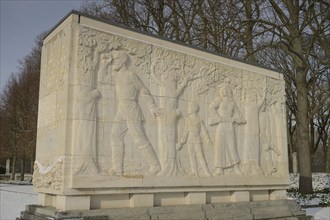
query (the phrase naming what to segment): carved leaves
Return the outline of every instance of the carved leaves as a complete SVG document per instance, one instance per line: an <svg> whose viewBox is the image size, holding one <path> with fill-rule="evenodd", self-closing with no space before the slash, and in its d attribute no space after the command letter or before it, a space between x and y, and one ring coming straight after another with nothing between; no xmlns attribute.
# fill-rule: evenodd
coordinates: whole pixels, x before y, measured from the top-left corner
<svg viewBox="0 0 330 220"><path fill-rule="evenodd" d="M123 45L123 49L127 51L130 56L132 60L132 64L136 67L133 68L136 69L135 73L140 74L138 73L143 73L147 75L147 77L150 76L150 69L151 61L150 56L152 49L151 45L145 44L132 40L130 40L126 39L122 45Z"/></svg>
<svg viewBox="0 0 330 220"><path fill-rule="evenodd" d="M116 49L121 46L121 40L119 37L106 34L102 32L87 28L81 28L79 33L78 50L78 57L79 61L78 70L79 68L78 74L81 75L77 77L79 82L83 84L86 84L91 86L95 86L96 82L96 70L99 63L99 58L102 53L110 53L111 50Z"/></svg>
<svg viewBox="0 0 330 220"><path fill-rule="evenodd" d="M174 51L161 48L155 48L155 52L152 54L156 57L154 59L151 67L153 76L156 81L157 82L161 84L165 81L183 81L184 76L183 67L184 67L185 55Z"/></svg>
<svg viewBox="0 0 330 220"><path fill-rule="evenodd" d="M253 72L246 71L243 75L243 79L242 83L243 87L243 98L244 100L248 99L252 99L252 101L261 101L265 96L266 82L266 78L265 76L252 73Z"/></svg>
<svg viewBox="0 0 330 220"><path fill-rule="evenodd" d="M88 77L92 72L95 76L99 63L99 58L101 54L111 54L112 50L125 50L129 54L132 59L132 63L134 67L136 73L143 73L150 74L150 61L151 45L146 44L114 35L94 30L89 28L83 27L80 31L78 52L79 56L80 65L77 65L81 68L81 72L86 74L87 79L86 77L85 81L93 81L95 84L95 77Z"/></svg>
<svg viewBox="0 0 330 220"><path fill-rule="evenodd" d="M283 81L270 78L267 78L266 83L266 94L267 100L266 98L267 104L268 105L270 105L276 102L284 103L285 101L285 85Z"/></svg>
<svg viewBox="0 0 330 220"><path fill-rule="evenodd" d="M50 189L56 191L58 191L62 189L63 181L63 160L64 159L60 158L51 165L43 166L38 162L36 161L34 165L33 182L34 187L37 189Z"/></svg>

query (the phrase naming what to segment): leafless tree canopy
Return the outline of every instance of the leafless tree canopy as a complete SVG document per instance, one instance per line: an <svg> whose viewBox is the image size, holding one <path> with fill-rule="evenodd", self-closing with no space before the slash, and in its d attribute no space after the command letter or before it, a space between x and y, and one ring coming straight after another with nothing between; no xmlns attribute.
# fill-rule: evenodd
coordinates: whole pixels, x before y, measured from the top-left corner
<svg viewBox="0 0 330 220"><path fill-rule="evenodd" d="M1 140L0 144L1 154L1 159L4 160L10 157L12 166L11 169L11 179L15 179L16 163L20 159L21 169L21 178L23 181L24 175L25 167L32 164L24 164L28 161L34 161L36 141L38 104L39 88L40 64L40 59L43 34L36 38L36 44L30 53L19 62L19 70L17 74L13 74L7 83L5 88L1 93L0 111L1 123L0 129Z"/></svg>

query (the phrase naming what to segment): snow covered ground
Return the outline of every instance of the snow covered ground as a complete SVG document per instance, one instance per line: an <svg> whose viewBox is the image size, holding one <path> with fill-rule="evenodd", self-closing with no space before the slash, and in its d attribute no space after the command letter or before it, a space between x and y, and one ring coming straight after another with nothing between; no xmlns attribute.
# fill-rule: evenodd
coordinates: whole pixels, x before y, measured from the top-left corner
<svg viewBox="0 0 330 220"><path fill-rule="evenodd" d="M33 187L32 185L24 185L4 184L0 184L0 201L1 205L0 214L0 219L3 220L10 220L15 219L20 216L20 212L24 210L25 210L25 206L29 204L36 204L37 202L37 193L34 192Z"/></svg>
<svg viewBox="0 0 330 220"><path fill-rule="evenodd" d="M0 201L1 205L0 214L0 220L11 220L15 219L20 216L20 212L24 210L26 205L31 204L37 204L37 194L33 190L33 185L22 185L12 184L0 183ZM313 215L315 220L330 220L330 207L317 207L315 208L306 208L307 215ZM313 177L313 184L315 189L319 191L330 188L330 174L314 174ZM292 193L287 194L294 199L297 199L299 204L304 205L315 205L319 203L316 203L321 201L325 202L330 201L329 191L324 191L326 192L321 195L326 198L324 200L315 198L307 199L305 197L301 199L298 194ZM298 185L297 184L298 177L291 175L290 179L291 181L291 189L297 189Z"/></svg>
<svg viewBox="0 0 330 220"><path fill-rule="evenodd" d="M313 179L313 189L314 193L312 194L302 194L298 192L299 184L299 175L295 175L291 174L290 177L290 189L289 189L287 194L289 198L297 199L297 203L303 206L330 206L330 174L328 173L313 173L312 177ZM330 220L330 216L329 219Z"/></svg>

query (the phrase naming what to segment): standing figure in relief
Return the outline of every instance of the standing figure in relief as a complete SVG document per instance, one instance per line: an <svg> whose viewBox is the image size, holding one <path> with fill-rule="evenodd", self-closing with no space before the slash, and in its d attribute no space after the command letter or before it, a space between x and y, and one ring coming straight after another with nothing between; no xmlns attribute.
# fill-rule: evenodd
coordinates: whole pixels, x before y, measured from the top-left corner
<svg viewBox="0 0 330 220"><path fill-rule="evenodd" d="M134 142L140 149L143 156L148 163L150 168L147 175L154 175L159 172L161 168L153 148L145 133L142 123L144 119L141 109L138 103L138 96L144 96L151 112L156 118L162 115L161 111L157 108L149 91L136 74L129 69L130 63L130 59L126 52L122 51L113 51L113 70L116 71L115 84L117 100L117 110L115 118L115 122L113 126L110 139L111 139L112 155L112 167L111 174L119 176L123 174L124 146L124 138L128 130Z"/></svg>
<svg viewBox="0 0 330 220"><path fill-rule="evenodd" d="M261 159L260 163L261 167L262 170L265 175L270 176L277 172L278 172L278 170L275 163L273 158L274 154L274 153L278 156L282 155L280 153L275 146L274 142L271 135L271 131L270 118L269 112L266 111L266 105L263 105L262 110L260 114L260 134L261 156L260 160Z"/></svg>
<svg viewBox="0 0 330 220"><path fill-rule="evenodd" d="M230 89L229 89L227 85L219 88L219 95L215 99L209 106L211 111L210 113L214 115L210 120L210 125L217 125L215 136L215 142L214 146L215 148L214 157L215 175L224 175L224 169L229 168L233 170L235 174L241 174L238 166L240 162L240 159L237 150L236 138L236 134L234 124L238 124L245 123L239 110L235 102L234 98Z"/></svg>
<svg viewBox="0 0 330 220"><path fill-rule="evenodd" d="M88 175L95 174L99 173L99 169L98 164L96 158L96 147L97 139L96 141L97 123L95 119L97 114L96 104L101 95L98 89L96 89L85 87L87 88L81 88L80 93L85 96L83 98L79 104L78 111L79 125L75 131L77 135L76 146L76 150L82 155L86 157L85 159L79 159L79 161L75 163L74 175Z"/></svg>
<svg viewBox="0 0 330 220"><path fill-rule="evenodd" d="M244 175L263 175L260 165L260 139L259 141L260 135L260 127L259 116L261 109L264 104L265 99L263 97L261 102L258 102L258 98L251 95L247 97L245 105L245 117L247 121L245 128L244 145L242 163L242 171Z"/></svg>
<svg viewBox="0 0 330 220"><path fill-rule="evenodd" d="M203 171L206 176L210 176L209 170L206 162L202 146L203 146L202 138L206 146L211 146L211 140L209 136L208 132L204 124L203 120L200 119L198 115L199 108L198 104L192 102L188 104L188 116L185 118L186 120L184 132L181 138L181 140L177 145L177 149L180 150L185 143L187 143L191 169L189 175L194 176L199 176L198 167L198 163L199 163Z"/></svg>

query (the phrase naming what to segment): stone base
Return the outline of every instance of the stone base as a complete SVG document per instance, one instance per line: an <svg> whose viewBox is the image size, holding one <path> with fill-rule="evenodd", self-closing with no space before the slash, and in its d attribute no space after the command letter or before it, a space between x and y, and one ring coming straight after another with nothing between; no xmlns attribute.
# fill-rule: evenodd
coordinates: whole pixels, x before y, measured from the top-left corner
<svg viewBox="0 0 330 220"><path fill-rule="evenodd" d="M68 219L95 220L112 219L121 220L138 219L153 220L160 219L173 220L186 219L211 220L240 219L244 220L261 219L301 220L311 220L314 218L306 215L305 211L302 211L300 206L298 206L294 200L276 200L274 201L265 201L245 202L213 204L197 205L182 205L170 206L148 207L127 208L107 209L102 209L83 211L60 211L52 207L39 206L35 205L27 205L26 210L21 213L21 217L16 219L22 220L24 219L41 220L52 219L57 220Z"/></svg>

